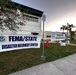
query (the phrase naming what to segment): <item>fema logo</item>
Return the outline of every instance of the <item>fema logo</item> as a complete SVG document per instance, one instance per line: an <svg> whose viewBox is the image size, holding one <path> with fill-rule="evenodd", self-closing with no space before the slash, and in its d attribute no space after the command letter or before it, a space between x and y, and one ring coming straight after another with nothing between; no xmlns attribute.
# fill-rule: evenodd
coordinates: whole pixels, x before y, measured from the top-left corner
<svg viewBox="0 0 76 75"><path fill-rule="evenodd" d="M0 42L4 42L5 40L5 36L0 36Z"/></svg>

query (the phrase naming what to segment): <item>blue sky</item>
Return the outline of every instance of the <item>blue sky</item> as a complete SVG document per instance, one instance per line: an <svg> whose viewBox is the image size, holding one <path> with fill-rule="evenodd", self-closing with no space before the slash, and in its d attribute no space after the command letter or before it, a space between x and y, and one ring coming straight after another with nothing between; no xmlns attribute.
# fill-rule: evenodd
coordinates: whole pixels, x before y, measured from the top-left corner
<svg viewBox="0 0 76 75"><path fill-rule="evenodd" d="M45 30L50 31L59 31L61 26L64 25L68 24L67 23L67 22L71 24L74 24L76 27L76 0L12 0L14 1L27 6L40 10L45 12L43 13L46 15Z"/></svg>

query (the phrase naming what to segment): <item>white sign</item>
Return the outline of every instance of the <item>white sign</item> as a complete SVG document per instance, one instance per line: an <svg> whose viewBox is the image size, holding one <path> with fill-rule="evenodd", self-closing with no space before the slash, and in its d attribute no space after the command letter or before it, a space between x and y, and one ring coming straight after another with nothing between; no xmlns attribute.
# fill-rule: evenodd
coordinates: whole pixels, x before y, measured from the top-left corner
<svg viewBox="0 0 76 75"><path fill-rule="evenodd" d="M51 37L51 41L56 41L65 40L65 34L52 34Z"/></svg>
<svg viewBox="0 0 76 75"><path fill-rule="evenodd" d="M66 46L66 44L67 43L64 42L60 43L60 46Z"/></svg>
<svg viewBox="0 0 76 75"><path fill-rule="evenodd" d="M33 36L29 35L30 36L22 35L3 35L5 36L1 35L0 36L0 52L9 51L18 49L22 49L33 48L40 48L40 44L41 38L40 36L35 36L31 35Z"/></svg>
<svg viewBox="0 0 76 75"><path fill-rule="evenodd" d="M46 15L42 15L42 20L45 21L46 21Z"/></svg>

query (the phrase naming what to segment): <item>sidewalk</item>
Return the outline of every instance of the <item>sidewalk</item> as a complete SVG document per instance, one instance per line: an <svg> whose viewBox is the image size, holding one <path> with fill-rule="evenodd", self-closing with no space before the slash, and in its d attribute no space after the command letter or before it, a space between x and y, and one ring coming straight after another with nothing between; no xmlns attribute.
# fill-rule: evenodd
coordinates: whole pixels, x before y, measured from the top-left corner
<svg viewBox="0 0 76 75"><path fill-rule="evenodd" d="M76 75L76 54L75 54L68 56L58 60L51 62L46 63L36 66L35 66L31 68L26 69L15 73L9 74L10 75Z"/></svg>

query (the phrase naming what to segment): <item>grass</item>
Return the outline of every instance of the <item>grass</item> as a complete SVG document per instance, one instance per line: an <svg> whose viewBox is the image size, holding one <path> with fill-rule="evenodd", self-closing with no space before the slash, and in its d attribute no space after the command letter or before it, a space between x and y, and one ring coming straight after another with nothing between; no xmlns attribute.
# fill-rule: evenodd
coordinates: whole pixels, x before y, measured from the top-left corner
<svg viewBox="0 0 76 75"><path fill-rule="evenodd" d="M75 44L76 44L76 40L70 40L70 43Z"/></svg>
<svg viewBox="0 0 76 75"><path fill-rule="evenodd" d="M74 34L74 38L76 41L76 34Z"/></svg>
<svg viewBox="0 0 76 75"><path fill-rule="evenodd" d="M59 45L60 44L50 44L49 48L46 48L45 46L45 53L46 59L44 60L41 59L42 51L42 46L38 49L32 49L34 48L30 49L26 49L13 51L6 52L0 53L0 75L6 75L14 72L28 68L33 66L47 62L53 61L66 56L76 53L76 47L74 46L67 46L69 47L67 52L66 47L65 45L64 47Z"/></svg>

